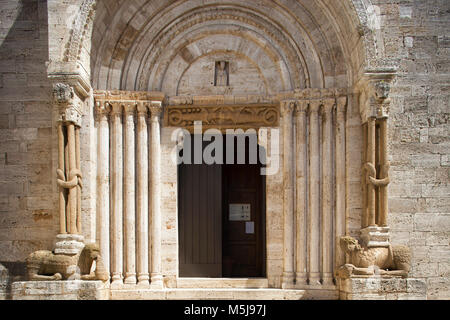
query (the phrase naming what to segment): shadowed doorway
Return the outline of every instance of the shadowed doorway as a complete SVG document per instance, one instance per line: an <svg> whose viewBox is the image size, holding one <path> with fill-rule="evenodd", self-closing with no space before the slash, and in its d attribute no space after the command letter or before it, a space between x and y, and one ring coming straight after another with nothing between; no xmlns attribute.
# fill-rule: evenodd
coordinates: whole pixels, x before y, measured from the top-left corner
<svg viewBox="0 0 450 320"><path fill-rule="evenodd" d="M228 277L265 277L265 176L260 174L261 164L260 157L265 157L264 149L257 145L256 138L247 136L240 142L238 137L234 135L234 147L223 150L223 164L217 164L207 165L203 159L201 164L194 164L193 155L191 164L182 164L178 165L179 265L179 277L209 277L213 278ZM208 146L210 142L203 142L203 151ZM238 159L238 146L242 152ZM251 143L255 143L254 148L250 147ZM245 161L241 158L244 153ZM227 140L224 134L223 141Z"/></svg>

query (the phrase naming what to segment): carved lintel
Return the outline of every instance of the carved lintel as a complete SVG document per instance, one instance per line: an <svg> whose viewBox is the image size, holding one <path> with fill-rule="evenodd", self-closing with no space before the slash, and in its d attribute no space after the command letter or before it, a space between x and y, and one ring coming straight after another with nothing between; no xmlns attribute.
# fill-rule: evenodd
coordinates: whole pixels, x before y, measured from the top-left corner
<svg viewBox="0 0 450 320"><path fill-rule="evenodd" d="M223 105L221 106L200 106L190 107L170 106L166 107L165 116L165 122L166 126L175 127L181 127L189 130L193 129L194 121L201 121L205 130L209 128L216 128L220 130L231 128L240 128L244 129L248 128L271 127L279 126L279 109L274 105Z"/></svg>

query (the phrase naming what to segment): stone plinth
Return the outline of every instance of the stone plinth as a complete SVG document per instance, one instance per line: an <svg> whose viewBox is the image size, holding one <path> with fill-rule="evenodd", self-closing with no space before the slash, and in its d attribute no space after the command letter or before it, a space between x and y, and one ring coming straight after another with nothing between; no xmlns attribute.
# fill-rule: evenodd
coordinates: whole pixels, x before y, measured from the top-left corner
<svg viewBox="0 0 450 320"><path fill-rule="evenodd" d="M361 243L367 247L388 247L389 245L390 236L389 231L389 227L368 226L370 227L365 228L360 231L361 235Z"/></svg>
<svg viewBox="0 0 450 320"><path fill-rule="evenodd" d="M8 295L8 290L9 274L8 269L6 269L1 263L0 266L0 300L6 300Z"/></svg>
<svg viewBox="0 0 450 320"><path fill-rule="evenodd" d="M345 279L338 279L341 300L426 300L427 298L426 289L427 291L426 281L421 279L392 277L370 276L359 276Z"/></svg>
<svg viewBox="0 0 450 320"><path fill-rule="evenodd" d="M82 235L70 234L60 234L56 236L57 241L55 245L55 251L54 249L55 254L58 254L73 255L77 254L83 249L84 245L84 238Z"/></svg>
<svg viewBox="0 0 450 320"><path fill-rule="evenodd" d="M16 282L12 284L12 299L15 300L109 300L110 293L109 284L106 284L100 281L85 281L78 280L74 281L32 281Z"/></svg>

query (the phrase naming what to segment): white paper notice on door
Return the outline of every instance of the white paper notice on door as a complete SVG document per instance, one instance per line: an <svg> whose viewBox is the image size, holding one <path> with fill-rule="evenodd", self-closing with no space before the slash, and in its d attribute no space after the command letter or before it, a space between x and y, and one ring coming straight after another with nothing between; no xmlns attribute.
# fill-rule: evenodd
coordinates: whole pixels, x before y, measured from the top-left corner
<svg viewBox="0 0 450 320"><path fill-rule="evenodd" d="M246 234L254 234L254 222L252 221L250 222L246 222Z"/></svg>
<svg viewBox="0 0 450 320"><path fill-rule="evenodd" d="M229 204L229 220L232 221L250 221L251 219L251 205L249 204Z"/></svg>

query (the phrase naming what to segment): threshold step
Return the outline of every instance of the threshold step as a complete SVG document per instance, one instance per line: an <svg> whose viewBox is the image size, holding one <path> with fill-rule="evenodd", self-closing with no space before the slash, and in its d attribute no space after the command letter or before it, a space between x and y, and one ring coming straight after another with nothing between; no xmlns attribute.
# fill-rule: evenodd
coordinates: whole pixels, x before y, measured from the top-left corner
<svg viewBox="0 0 450 320"><path fill-rule="evenodd" d="M245 288L249 289L254 288L268 288L268 279L264 278L177 278L177 288L192 288L196 289L200 288Z"/></svg>
<svg viewBox="0 0 450 320"><path fill-rule="evenodd" d="M121 289L117 290L111 290L111 300L301 300L305 294L304 290L267 289L165 289L161 290L143 289Z"/></svg>

